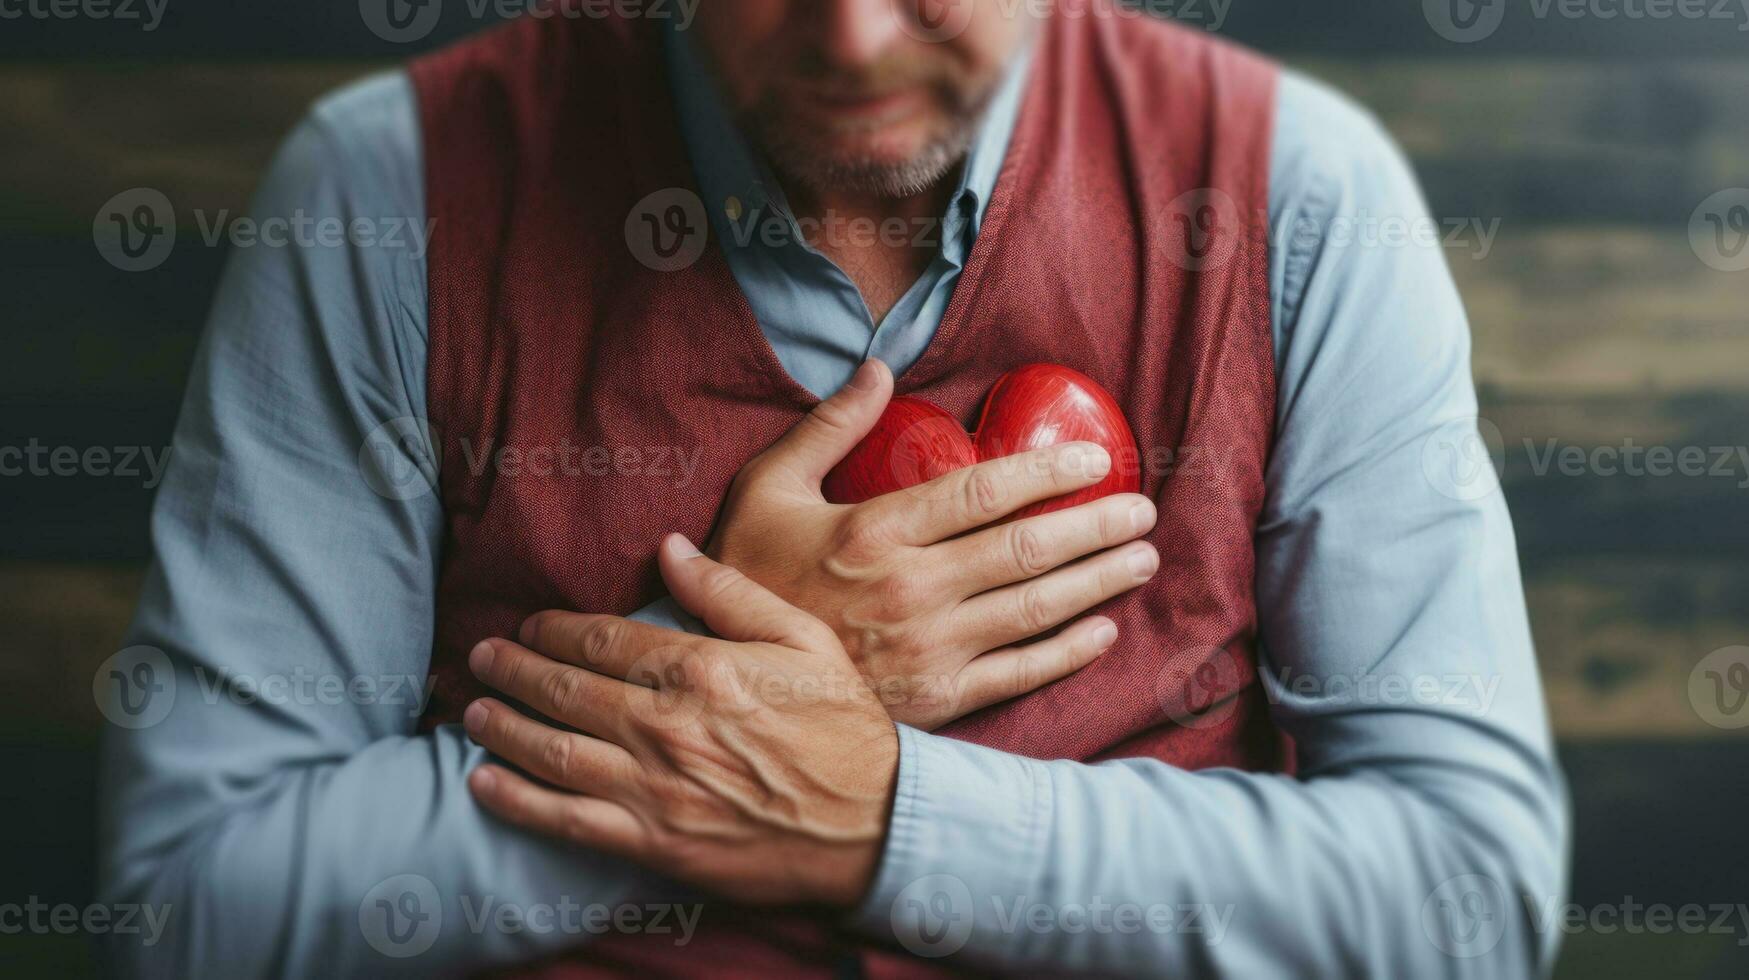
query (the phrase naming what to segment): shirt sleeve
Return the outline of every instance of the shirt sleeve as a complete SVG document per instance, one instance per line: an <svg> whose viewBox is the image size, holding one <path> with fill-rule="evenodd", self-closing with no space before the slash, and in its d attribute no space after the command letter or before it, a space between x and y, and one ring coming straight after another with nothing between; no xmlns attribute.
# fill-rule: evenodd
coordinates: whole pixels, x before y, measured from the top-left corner
<svg viewBox="0 0 1749 980"><path fill-rule="evenodd" d="M1559 935L1533 912L1558 900L1565 886L1568 819L1529 633L1509 516L1478 431L1466 318L1440 248L1447 225L1432 223L1405 161L1371 118L1304 78L1288 75L1280 93L1271 195L1272 275L1279 384L1278 433L1257 540L1261 671L1275 722L1298 743L1298 776L1182 770L1154 760L1044 763L902 728L898 789L884 863L860 916L867 931L921 954L1006 970L1197 976L1511 977L1547 973Z"/></svg>
<svg viewBox="0 0 1749 980"><path fill-rule="evenodd" d="M607 918L582 915L518 923L499 912L612 906L669 889L619 862L540 839L493 820L474 804L463 778L484 756L455 725L416 734L426 695L442 517L424 425L426 225L413 98L404 74L375 77L321 103L283 145L250 210L261 235L234 243L192 374L151 525L155 554L127 647L113 663L118 689L104 748L101 858L103 901L157 909L165 927L151 944L117 935L108 950L114 973L158 976L433 975L524 959L589 940Z"/></svg>

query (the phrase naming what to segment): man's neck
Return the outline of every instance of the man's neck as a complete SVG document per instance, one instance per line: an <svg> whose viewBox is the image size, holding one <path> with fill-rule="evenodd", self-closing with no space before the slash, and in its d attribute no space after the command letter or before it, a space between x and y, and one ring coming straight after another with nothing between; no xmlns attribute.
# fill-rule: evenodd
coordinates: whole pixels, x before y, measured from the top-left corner
<svg viewBox="0 0 1749 980"><path fill-rule="evenodd" d="M941 220L957 185L959 172L956 168L923 192L902 198L835 192L819 194L799 185L790 193L789 203L811 246L835 262L856 284L876 326L927 269L941 243Z"/></svg>

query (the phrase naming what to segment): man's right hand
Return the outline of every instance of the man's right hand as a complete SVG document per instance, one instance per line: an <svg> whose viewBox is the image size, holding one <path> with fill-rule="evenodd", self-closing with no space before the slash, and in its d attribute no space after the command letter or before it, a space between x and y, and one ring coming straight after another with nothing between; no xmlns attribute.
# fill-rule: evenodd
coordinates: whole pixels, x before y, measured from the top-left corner
<svg viewBox="0 0 1749 980"><path fill-rule="evenodd" d="M1152 545L1134 540L1151 530L1157 514L1150 500L1137 494L1115 495L1068 510L999 525L992 523L1027 505L1092 485L1103 479L1112 462L1103 448L1089 443L1072 443L970 466L919 486L854 505L832 505L821 495L822 478L872 429L892 395L893 379L885 364L872 360L864 364L848 387L819 405L784 438L743 467L733 484L707 553L831 626L894 720L927 730L994 703L1023 694L1078 670L1116 642L1117 626L1106 617L1087 617L1045 640L1037 636L1152 577L1160 560Z"/></svg>

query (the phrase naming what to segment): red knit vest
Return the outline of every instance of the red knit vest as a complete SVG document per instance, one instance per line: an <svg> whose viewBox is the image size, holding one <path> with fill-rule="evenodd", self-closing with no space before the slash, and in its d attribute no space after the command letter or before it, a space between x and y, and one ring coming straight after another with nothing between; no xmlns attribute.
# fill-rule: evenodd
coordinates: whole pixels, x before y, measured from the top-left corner
<svg viewBox="0 0 1749 980"><path fill-rule="evenodd" d="M777 361L715 241L695 263L673 272L650 269L628 248L627 215L653 191L697 187L674 116L658 26L647 20L525 18L418 61L411 68L422 115L428 213L437 222L429 256L429 416L441 446L441 494L446 517L427 725L451 722L481 689L467 673L467 651L485 636L513 636L523 617L548 607L625 615L662 595L653 555L666 530L706 541L728 484L745 461L780 437L817 402ZM969 423L1000 374L1029 361L1065 364L1092 376L1119 400L1143 450L1143 491L1157 501L1160 571L1150 583L1100 608L1121 627L1117 647L1076 675L948 726L941 734L1041 759L1156 758L1184 768L1281 769L1287 756L1266 712L1256 670L1253 548L1276 409L1265 240L1249 230L1266 211L1275 72L1266 62L1194 31L1122 15L1094 1L1053 16L1041 38L1014 137L966 269L931 345L898 380L898 392L925 397ZM839 931L824 916L745 910L714 902L688 947L661 936L611 935L532 969L564 976L829 975L857 957L869 975L917 975L939 967ZM676 458L698 461L689 479Z"/></svg>

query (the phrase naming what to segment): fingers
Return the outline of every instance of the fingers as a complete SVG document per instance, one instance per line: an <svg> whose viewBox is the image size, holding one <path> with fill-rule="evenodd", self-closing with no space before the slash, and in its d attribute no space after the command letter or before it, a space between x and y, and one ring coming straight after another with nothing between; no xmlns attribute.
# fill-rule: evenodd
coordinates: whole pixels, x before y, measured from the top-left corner
<svg viewBox="0 0 1749 980"><path fill-rule="evenodd" d="M845 387L819 404L787 434L758 457L758 463L775 463L795 474L816 491L827 472L848 454L875 426L892 395L893 377L886 365L877 359L868 359Z"/></svg>
<svg viewBox="0 0 1749 980"><path fill-rule="evenodd" d="M1150 579L1159 567L1158 552L1147 542L1136 542L1101 554L1028 581L984 593L963 602L954 614L975 648L990 649L1030 638Z"/></svg>
<svg viewBox="0 0 1749 980"><path fill-rule="evenodd" d="M823 624L782 600L735 569L704 556L683 535L671 534L665 539L659 552L659 566L672 596L685 610L700 618L711 631L725 640L775 643L810 651L830 632Z"/></svg>
<svg viewBox="0 0 1749 980"><path fill-rule="evenodd" d="M615 678L623 678L647 687L660 686L642 675L648 669L661 669L700 642L700 638L644 623L609 616L549 610L530 616L522 625L518 636L522 645L547 657Z"/></svg>
<svg viewBox="0 0 1749 980"><path fill-rule="evenodd" d="M939 570L941 586L959 596L972 596L1001 586L1033 579L1067 562L1134 540L1153 528L1158 514L1152 502L1139 494L1121 494L1086 503L1075 508L998 526L931 546L931 566Z"/></svg>
<svg viewBox="0 0 1749 980"><path fill-rule="evenodd" d="M649 849L649 831L630 809L615 802L542 787L502 767L488 764L476 768L467 778L470 790L480 804L503 820L546 836L571 841L586 847L636 860Z"/></svg>
<svg viewBox="0 0 1749 980"><path fill-rule="evenodd" d="M993 522L1022 507L1096 484L1110 471L1111 458L1104 448L1092 443L1069 443L985 462L953 472L907 490L889 494L862 505L876 523L893 526L901 542L918 545L931 544Z"/></svg>
<svg viewBox="0 0 1749 980"><path fill-rule="evenodd" d="M641 770L628 751L610 742L547 726L494 699L486 698L473 702L463 715L464 727L472 739L496 755L552 785L600 797L619 799L635 783Z"/></svg>
<svg viewBox="0 0 1749 980"><path fill-rule="evenodd" d="M1117 638L1117 626L1105 617L1090 617L1049 638L1027 646L994 651L974 659L958 676L963 691L956 708L962 715L1030 692L1079 670L1110 648Z"/></svg>
<svg viewBox="0 0 1749 980"><path fill-rule="evenodd" d="M656 695L649 688L559 662L504 640L488 640L478 645L470 655L469 668L482 682L558 722L624 744L628 736L627 720L653 712Z"/></svg>

